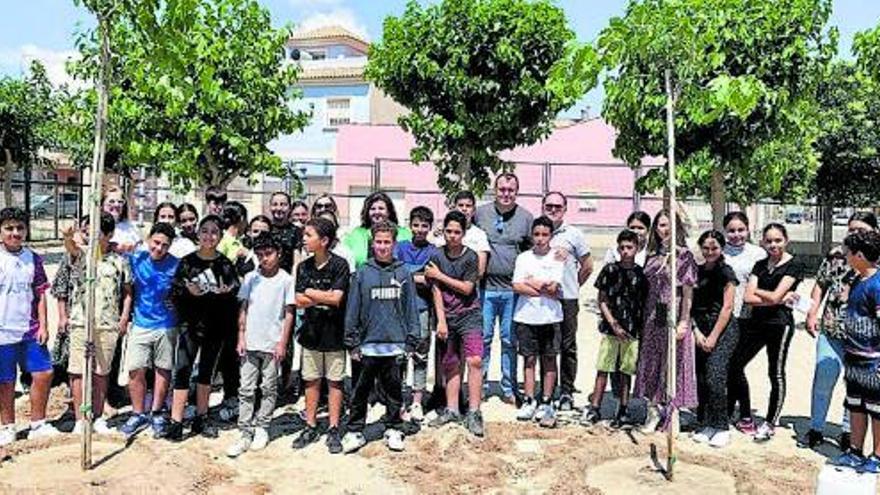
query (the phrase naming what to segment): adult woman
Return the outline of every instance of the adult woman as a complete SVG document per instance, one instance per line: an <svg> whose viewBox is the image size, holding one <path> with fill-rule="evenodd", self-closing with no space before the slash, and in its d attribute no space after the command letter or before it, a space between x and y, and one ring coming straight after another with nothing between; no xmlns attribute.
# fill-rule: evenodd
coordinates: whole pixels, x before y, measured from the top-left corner
<svg viewBox="0 0 880 495"><path fill-rule="evenodd" d="M724 235L715 229L704 233L697 239L704 261L698 268L698 277L694 292L691 314L695 327L694 336L696 344L695 361L697 375L698 409L698 419L702 427L692 438L697 442L704 442L716 447L725 447L729 442L727 403L727 383L730 360L738 342L738 329L735 318L732 317L736 288L738 281L731 267L725 263L722 251L726 243Z"/></svg>
<svg viewBox="0 0 880 495"><path fill-rule="evenodd" d="M668 338L667 318L670 300L670 286L673 282L669 266L672 248L670 214L665 210L660 210L653 219L648 245L648 257L645 264L644 271L649 283L649 290L644 312L645 324L639 346L639 359L634 392L636 396L646 398L649 402L647 419L643 429L646 433L654 431L661 422L661 404L679 408L694 408L697 404L697 398L694 356L694 338L690 328L690 311L694 285L697 279L697 267L693 254L686 248L686 233L680 213L676 214L677 234L674 244L677 261L676 283L678 304L676 332L677 341L676 366L677 385L675 397L666 397L666 378Z"/></svg>
<svg viewBox="0 0 880 495"><path fill-rule="evenodd" d="M310 218L310 212L307 204L304 201L298 200L292 203L290 213L290 217L293 224L300 228L304 228L305 222Z"/></svg>
<svg viewBox="0 0 880 495"><path fill-rule="evenodd" d="M162 202L156 208L154 212L153 223L166 223L175 227L177 222L177 210L174 204L170 202ZM197 250L196 244L186 237L180 236L175 236L169 249L169 253L179 259Z"/></svg>
<svg viewBox="0 0 880 495"><path fill-rule="evenodd" d="M736 427L747 434L753 434L756 441L767 441L772 437L784 403L786 388L785 368L789 346L794 332L794 321L791 308L786 305L784 299L787 293L795 291L803 276L803 265L798 258L787 252L788 236L786 228L779 223L770 223L763 230L763 245L769 256L756 263L749 278L743 298L744 304L751 306L751 316L741 332L740 339L732 360L729 385L728 412L732 413L734 403L739 402L740 419ZM769 378L771 386L767 415L764 422L757 428L752 415L748 382L745 372L745 367L763 347L767 348Z"/></svg>
<svg viewBox="0 0 880 495"><path fill-rule="evenodd" d="M311 209L311 216L316 217L321 213L325 211L329 211L335 215L338 215L338 207L333 197L327 193L323 193L314 200Z"/></svg>
<svg viewBox="0 0 880 495"><path fill-rule="evenodd" d="M651 224L651 219L649 215L643 211L634 211L627 217L626 224L626 228L635 232L639 237L640 243L639 248L634 261L640 266L644 267L647 256L647 247L648 231ZM606 251L604 259L605 264L612 263L620 259L616 248L612 247Z"/></svg>
<svg viewBox="0 0 880 495"><path fill-rule="evenodd" d="M143 241L142 235L129 219L129 215L127 203L122 189L117 186L111 186L105 190L101 201L102 211L106 212L111 214L116 222L115 230L111 241L119 252L128 252L132 251L140 245Z"/></svg>
<svg viewBox="0 0 880 495"><path fill-rule="evenodd" d="M343 244L351 252L357 268L363 265L370 256L371 228L374 223L390 221L397 225L397 242L412 239L412 232L407 228L399 225L395 207L389 196L383 192L374 192L365 199L360 215L361 224L344 237Z"/></svg>
<svg viewBox="0 0 880 495"><path fill-rule="evenodd" d="M826 417L832 394L840 373L843 368L844 334L843 322L846 315L846 304L851 286L857 275L848 265L845 251L839 246L831 249L820 265L816 278L816 283L811 292L812 306L807 315L806 326L808 332L816 338L816 360L812 387L810 428L803 443L813 449L822 442ZM862 231L878 230L877 216L869 212L856 212L848 220L848 230L850 234ZM849 416L845 409L842 421L842 432L839 442L839 448L846 453L850 443L850 433ZM825 304L820 320L817 316L824 300Z"/></svg>
<svg viewBox="0 0 880 495"><path fill-rule="evenodd" d="M198 212L194 205L187 203L182 203L176 208L177 222L180 236L184 237L192 241L194 245L198 243L197 227L199 218Z"/></svg>

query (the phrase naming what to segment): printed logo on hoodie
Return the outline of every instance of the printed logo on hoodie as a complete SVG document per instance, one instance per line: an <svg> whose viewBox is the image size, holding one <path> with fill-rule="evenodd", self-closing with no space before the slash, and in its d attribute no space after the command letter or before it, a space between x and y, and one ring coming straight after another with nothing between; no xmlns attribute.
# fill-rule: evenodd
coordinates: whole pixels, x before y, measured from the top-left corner
<svg viewBox="0 0 880 495"><path fill-rule="evenodd" d="M389 286L380 286L371 288L371 300L397 300L401 298L402 290L402 283L393 278L391 278Z"/></svg>

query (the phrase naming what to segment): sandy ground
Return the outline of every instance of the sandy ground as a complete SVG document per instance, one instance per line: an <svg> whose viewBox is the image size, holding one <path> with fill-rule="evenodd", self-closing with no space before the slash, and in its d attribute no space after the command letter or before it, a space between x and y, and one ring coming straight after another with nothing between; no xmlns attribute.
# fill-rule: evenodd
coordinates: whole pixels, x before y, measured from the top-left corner
<svg viewBox="0 0 880 495"><path fill-rule="evenodd" d="M226 428L216 440L193 438L176 445L141 436L128 445L119 437L95 437L94 470L80 471L78 437L71 435L40 441L19 440L10 448L0 450L0 493L209 493L283 493L377 494L418 493L441 494L474 493L718 493L802 494L815 491L816 478L827 457L838 454L833 440L842 411L843 385L836 388L827 430L830 440L816 452L797 448L794 435L807 431L815 341L801 330L793 339L788 365L788 392L781 427L773 441L760 445L735 432L730 447L720 450L692 442L686 432L678 435L678 472L674 483L665 481L659 469L666 460L666 435L615 431L602 424L586 429L574 423L574 417L561 417L559 428L548 430L514 421L514 409L493 397L483 405L488 431L485 439L472 438L460 427L450 426L437 430L427 428L409 439L404 453L390 453L380 440L372 442L355 455L329 456L322 441L298 452L289 447L299 425L296 415L302 403L278 409L271 433L273 440L265 451L248 453L236 460L227 459L223 452L238 436L234 428ZM581 361L577 387L584 392L575 396L578 406L584 404L592 384L598 339L594 289L584 288L580 321L579 345ZM766 375L766 358L762 353L749 369L753 405L760 415L765 411L769 387ZM54 390L49 413L55 418L65 410L62 387ZM26 430L27 397L17 401L19 427ZM498 343L496 336L490 380L499 379ZM54 304L50 304L52 328L55 320ZM605 410L610 411L614 401L606 399ZM368 437L381 439L381 432L368 433ZM800 289L806 293L812 285L812 280ZM371 412L372 418L381 412L381 406Z"/></svg>

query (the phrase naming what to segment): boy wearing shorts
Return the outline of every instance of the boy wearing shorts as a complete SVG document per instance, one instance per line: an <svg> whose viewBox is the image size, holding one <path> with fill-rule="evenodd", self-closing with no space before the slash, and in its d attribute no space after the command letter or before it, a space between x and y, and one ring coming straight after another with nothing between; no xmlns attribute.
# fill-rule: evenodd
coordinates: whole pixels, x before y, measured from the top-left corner
<svg viewBox="0 0 880 495"><path fill-rule="evenodd" d="M445 245L440 251L432 256L425 271L425 277L431 281L436 318L438 347L442 348L441 356L443 377L446 382L446 406L430 424L435 427L460 422L459 405L459 395L465 361L468 369L468 403L469 411L465 420L465 427L474 435L480 437L484 435L483 419L480 410L482 387L482 314L476 286L479 278L479 261L476 253L462 244L467 222L466 217L461 212L453 211L447 214L444 220Z"/></svg>
<svg viewBox="0 0 880 495"><path fill-rule="evenodd" d="M642 304L647 296L648 282L641 267L635 263L635 256L639 249L639 237L634 231L624 230L617 236L617 250L621 260L604 266L595 283L601 315L599 330L602 335L597 362L597 372L594 389L590 403L584 410L581 420L584 425L596 424L600 419L599 411L609 374L620 378L620 398L618 411L612 423L613 427L623 427L630 423L626 412L631 378L636 372L638 353L638 340L643 322Z"/></svg>
<svg viewBox="0 0 880 495"><path fill-rule="evenodd" d="M94 420L93 432L100 434L112 433L102 417L112 360L118 337L125 334L128 328L132 303L132 274L128 259L112 250L110 242L115 230L115 221L110 213L102 213L100 217L99 244L101 258L96 267L95 297L94 362L92 409ZM73 228L63 234L70 249L69 256L72 270L78 273L70 279L76 281L69 293L68 299L70 338L70 354L68 369L71 381L76 423L73 433L81 433L85 419L81 407L84 399L82 382L86 357L86 297L87 287L85 283L87 254L72 239Z"/></svg>
<svg viewBox="0 0 880 495"><path fill-rule="evenodd" d="M53 372L50 354L45 345L48 339L46 304L45 293L49 286L41 257L23 245L27 231L28 217L21 208L7 207L0 211L0 423L0 447L16 440L14 395L17 367L33 376L30 390L31 420L28 438L38 438L57 435L58 431L45 420L45 416Z"/></svg>
<svg viewBox="0 0 880 495"><path fill-rule="evenodd" d="M524 357L524 401L516 416L518 420L525 421L535 419L543 427L551 428L556 426L556 414L552 400L557 374L556 360L561 347L561 333L560 324L563 318L561 302L562 292L560 282L563 276L563 262L558 260L550 248L553 229L553 223L547 216L541 216L533 221L531 229L533 248L517 256L512 280L514 293L518 294L513 320L516 324L518 353ZM535 398L535 377L538 357L541 357L542 383L542 397L539 405Z"/></svg>

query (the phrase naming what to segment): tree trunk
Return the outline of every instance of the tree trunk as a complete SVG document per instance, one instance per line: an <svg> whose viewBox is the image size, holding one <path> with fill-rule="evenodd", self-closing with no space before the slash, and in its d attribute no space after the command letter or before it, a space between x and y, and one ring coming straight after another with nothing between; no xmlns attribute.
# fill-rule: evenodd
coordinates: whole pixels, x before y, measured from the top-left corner
<svg viewBox="0 0 880 495"><path fill-rule="evenodd" d="M712 217L713 228L720 231L724 229L723 222L723 218L726 212L726 194L724 182L724 174L722 169L717 167L712 170L710 199L711 203Z"/></svg>
<svg viewBox="0 0 880 495"><path fill-rule="evenodd" d="M831 205L827 204L820 205L821 229L821 239L820 237L822 253L826 253L831 249L833 242L833 209Z"/></svg>
<svg viewBox="0 0 880 495"><path fill-rule="evenodd" d="M10 149L4 147L5 157L4 184L3 188L4 200L4 207L8 207L14 205L12 182L15 169L15 164L12 158L12 154Z"/></svg>

